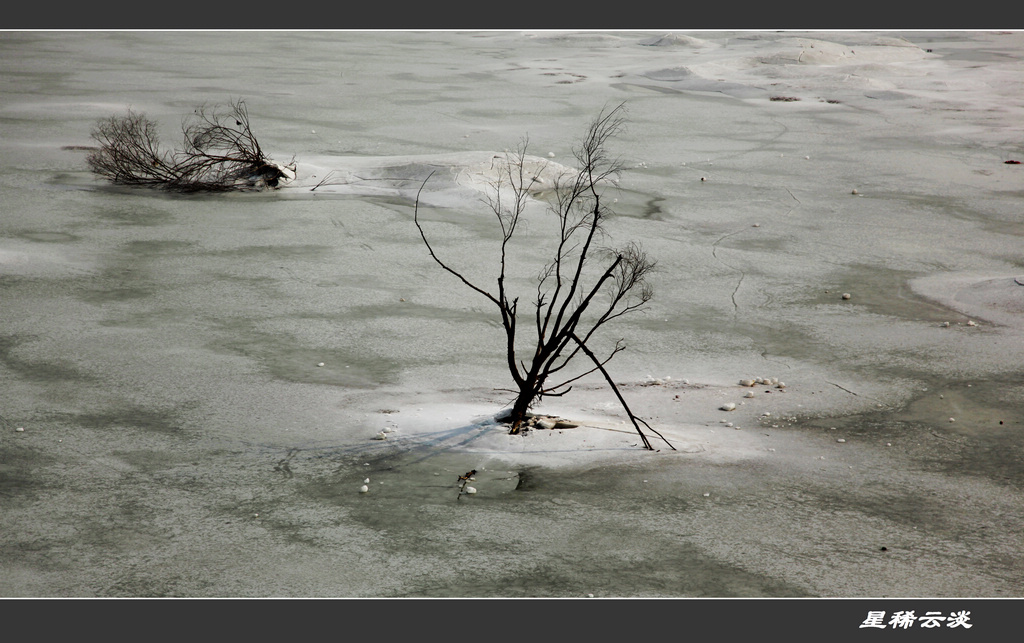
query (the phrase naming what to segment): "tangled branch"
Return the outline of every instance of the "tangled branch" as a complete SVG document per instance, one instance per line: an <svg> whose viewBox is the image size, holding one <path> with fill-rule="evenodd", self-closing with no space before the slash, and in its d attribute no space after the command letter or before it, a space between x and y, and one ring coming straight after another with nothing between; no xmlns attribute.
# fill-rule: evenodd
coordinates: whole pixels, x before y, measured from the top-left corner
<svg viewBox="0 0 1024 643"><path fill-rule="evenodd" d="M156 123L145 116L130 109L125 116L112 116L98 121L91 136L99 143L99 148L87 155L87 162L93 172L115 183L126 185L159 187L182 192L274 189L282 182L294 178L294 165L282 166L272 161L266 156L251 129L245 101L239 100L230 104L226 113L216 108L199 107L183 126L184 148L170 153L161 149Z"/></svg>

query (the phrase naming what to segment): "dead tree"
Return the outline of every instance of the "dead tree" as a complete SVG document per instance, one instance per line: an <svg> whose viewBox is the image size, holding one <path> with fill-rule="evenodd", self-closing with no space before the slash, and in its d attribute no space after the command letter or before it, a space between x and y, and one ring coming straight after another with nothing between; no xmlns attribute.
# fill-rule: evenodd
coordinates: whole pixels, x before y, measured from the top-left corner
<svg viewBox="0 0 1024 643"><path fill-rule="evenodd" d="M641 426L651 427L631 411L604 366L625 347L621 339L602 359L587 346L597 331L613 320L644 308L654 294L647 278L655 264L635 242L614 250L602 247L604 221L610 213L602 199L602 189L610 178L622 171L621 164L607 155L606 144L624 125L624 105L601 111L574 152L579 169L556 177L548 210L554 217L556 233L552 257L538 274L535 293L532 297L533 312L527 332L520 332L519 297L511 294L506 284L512 241L522 224L536 175L526 170L527 142L523 142L515 152L506 155L488 203L502 231L495 293L475 284L437 255L419 220L419 192L414 206L414 221L433 261L474 291L488 299L498 308L506 341L506 359L515 387L510 410L500 418L510 425L510 434L520 433L532 407L544 397L568 394L574 382L599 370L620 401L647 449L653 449ZM582 373L566 368L581 354L593 365Z"/></svg>
<svg viewBox="0 0 1024 643"><path fill-rule="evenodd" d="M91 136L101 145L86 157L93 172L118 184L159 187L181 192L243 190L257 190L277 187L281 180L294 178L294 168L274 164L265 154L251 129L246 106L243 100L232 102L226 112L216 108L199 107L182 125L184 144L181 150L168 152L161 149L156 123L145 116L129 109L126 116L112 116L98 121Z"/></svg>

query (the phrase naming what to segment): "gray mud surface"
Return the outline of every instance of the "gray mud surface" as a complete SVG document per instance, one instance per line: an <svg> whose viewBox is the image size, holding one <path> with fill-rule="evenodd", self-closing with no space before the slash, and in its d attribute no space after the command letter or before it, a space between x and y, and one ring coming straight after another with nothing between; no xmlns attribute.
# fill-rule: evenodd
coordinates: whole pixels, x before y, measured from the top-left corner
<svg viewBox="0 0 1024 643"><path fill-rule="evenodd" d="M1024 273L1021 169L1003 161L1021 158L1021 34L986 33L695 34L409 33L212 34L0 32L0 493L0 597L804 597L1021 597L1024 593ZM438 154L452 167L513 146L527 133L536 154L568 165L570 145L601 107L626 101L631 124L614 146L628 162L608 231L615 241L638 240L660 262L652 307L615 327L630 347L609 365L631 405L678 448L644 452L600 378L539 409L582 424L512 437L485 418L509 401L495 312L432 264L412 223L413 182L373 180ZM132 106L171 126L195 104L246 97L254 129L275 158L348 178L314 193L299 186L272 193L185 196L113 187L90 175L83 159L93 121ZM439 182L424 213L440 252L485 282L494 269L494 229L470 184ZM545 254L543 239L529 238L514 285L528 285ZM380 174L343 173L356 159L373 157ZM738 386L737 381L776 376L787 388ZM476 494L460 494L459 476L474 468ZM250 53L281 52L254 70Z"/></svg>

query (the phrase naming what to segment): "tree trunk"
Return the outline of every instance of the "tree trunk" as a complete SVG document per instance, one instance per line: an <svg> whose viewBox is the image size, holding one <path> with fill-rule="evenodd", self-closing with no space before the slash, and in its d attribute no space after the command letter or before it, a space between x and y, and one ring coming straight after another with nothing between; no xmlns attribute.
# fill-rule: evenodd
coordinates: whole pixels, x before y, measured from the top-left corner
<svg viewBox="0 0 1024 643"><path fill-rule="evenodd" d="M514 435L520 433L522 423L527 417L529 409L534 399L534 395L532 390L525 389L520 391L514 403L511 411L507 419L511 425L509 433Z"/></svg>

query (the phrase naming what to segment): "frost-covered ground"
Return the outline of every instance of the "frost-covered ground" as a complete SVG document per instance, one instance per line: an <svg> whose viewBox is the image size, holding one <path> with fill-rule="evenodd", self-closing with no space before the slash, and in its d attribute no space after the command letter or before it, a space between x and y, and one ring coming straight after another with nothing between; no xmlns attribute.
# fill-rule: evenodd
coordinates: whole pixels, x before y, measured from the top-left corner
<svg viewBox="0 0 1024 643"><path fill-rule="evenodd" d="M1022 187L1024 100L1021 33L571 32L0 32L0 499L0 596L1021 596L1024 459ZM497 226L483 199L494 160L528 137L532 161L549 172L573 166L572 148L596 113L624 102L629 125L609 146L628 169L608 192L618 215L607 225L611 243L638 241L658 263L650 309L608 328L603 347L624 336L629 347L608 365L632 408L673 444L647 453L599 376L537 408L581 425L511 437L490 419L510 398L496 310L432 262L412 221L412 200L428 175L420 211L439 253L484 286L494 279ZM297 180L273 193L182 196L110 187L88 173L82 148L96 119L132 108L163 124L165 145L178 145L178 122L196 106L245 99L254 131L277 162L297 164ZM509 282L530 298L533 277L549 254L539 193ZM457 477L474 468L476 495L458 496ZM739 386L754 378L776 378L787 386Z"/></svg>

